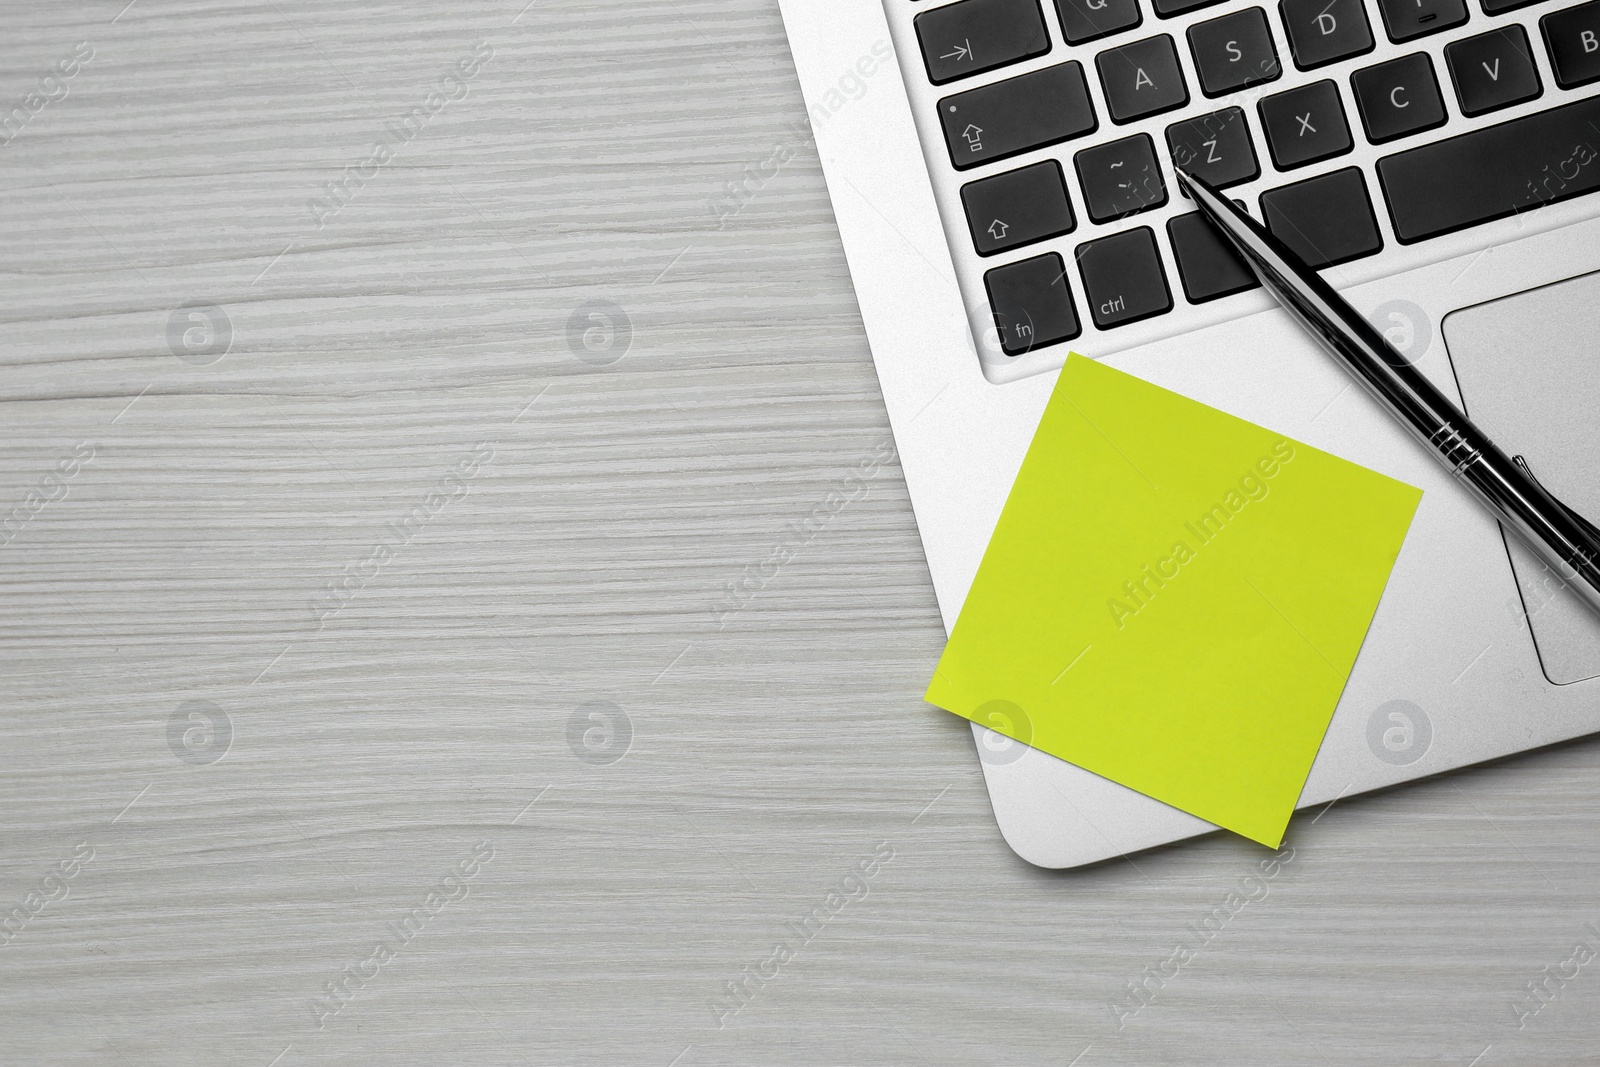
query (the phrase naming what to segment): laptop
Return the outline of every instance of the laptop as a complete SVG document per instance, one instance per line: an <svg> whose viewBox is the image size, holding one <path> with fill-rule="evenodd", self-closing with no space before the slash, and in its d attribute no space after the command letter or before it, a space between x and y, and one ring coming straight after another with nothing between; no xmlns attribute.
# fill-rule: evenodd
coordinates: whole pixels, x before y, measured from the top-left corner
<svg viewBox="0 0 1600 1067"><path fill-rule="evenodd" d="M1414 363L1557 496L1593 519L1600 511L1600 162L1600 0L779 0L944 623L953 625L1065 355L1072 350L1417 486L1425 495L1299 802L1305 808L1600 730L1600 624L1489 516L1274 305L1176 187L1173 158L1185 160L1303 254ZM1213 825L976 724L973 739L1001 833L1019 857L1045 868L1073 867L1210 832Z"/></svg>

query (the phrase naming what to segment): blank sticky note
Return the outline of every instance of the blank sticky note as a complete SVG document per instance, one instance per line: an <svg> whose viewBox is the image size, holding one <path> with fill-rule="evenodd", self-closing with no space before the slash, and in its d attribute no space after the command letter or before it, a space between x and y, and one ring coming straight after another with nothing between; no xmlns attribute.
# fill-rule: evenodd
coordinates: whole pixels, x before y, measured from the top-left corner
<svg viewBox="0 0 1600 1067"><path fill-rule="evenodd" d="M1264 844L1278 846L1421 498L1420 490L1075 354L1061 375L926 695L929 702Z"/></svg>

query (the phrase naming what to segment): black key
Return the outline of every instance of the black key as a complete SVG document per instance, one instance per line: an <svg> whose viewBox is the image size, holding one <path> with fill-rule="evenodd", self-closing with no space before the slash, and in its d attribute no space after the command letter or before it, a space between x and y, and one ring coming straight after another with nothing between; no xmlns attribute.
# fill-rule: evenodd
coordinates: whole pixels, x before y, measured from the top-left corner
<svg viewBox="0 0 1600 1067"><path fill-rule="evenodd" d="M1378 0L1380 10L1390 40L1397 43L1444 30L1465 23L1468 17L1465 0Z"/></svg>
<svg viewBox="0 0 1600 1067"><path fill-rule="evenodd" d="M1162 174L1156 160L1153 143L1148 135L1138 134L1081 151L1075 156L1075 166L1083 189L1086 211L1094 222L1106 222L1166 204L1167 194Z"/></svg>
<svg viewBox="0 0 1600 1067"><path fill-rule="evenodd" d="M1600 0L1590 2L1545 16L1540 23L1557 84L1563 88L1572 88L1600 79Z"/></svg>
<svg viewBox="0 0 1600 1067"><path fill-rule="evenodd" d="M1521 8L1537 2L1539 0L1481 0L1481 5L1485 14L1494 15L1500 14Z"/></svg>
<svg viewBox="0 0 1600 1067"><path fill-rule="evenodd" d="M985 284L1003 351L1010 356L1079 336L1081 328L1072 299L1062 257L1054 252L991 269L985 275Z"/></svg>
<svg viewBox="0 0 1600 1067"><path fill-rule="evenodd" d="M914 21L928 75L933 84L941 84L1047 53L1052 47L1037 0L963 0L920 13Z"/></svg>
<svg viewBox="0 0 1600 1067"><path fill-rule="evenodd" d="M1279 169L1289 169L1332 157L1350 151L1352 142L1336 86L1331 80L1323 80L1267 97L1258 106L1263 127L1273 160Z"/></svg>
<svg viewBox="0 0 1600 1067"><path fill-rule="evenodd" d="M1446 113L1429 56L1419 52L1356 71L1351 78L1351 88L1370 142L1376 144L1442 125L1446 120Z"/></svg>
<svg viewBox="0 0 1600 1067"><path fill-rule="evenodd" d="M1162 18L1167 18L1219 2L1219 0L1153 0L1153 6L1158 16Z"/></svg>
<svg viewBox="0 0 1600 1067"><path fill-rule="evenodd" d="M1260 283L1255 274L1216 228L1197 212L1175 217L1168 221L1167 230L1173 249L1184 291L1190 303L1201 303L1258 287Z"/></svg>
<svg viewBox="0 0 1600 1067"><path fill-rule="evenodd" d="M1243 112L1239 107L1232 107L1167 126L1166 137L1172 159L1219 189L1255 179L1260 171Z"/></svg>
<svg viewBox="0 0 1600 1067"><path fill-rule="evenodd" d="M1064 35L1068 43L1081 44L1136 27L1142 22L1137 0L1055 0Z"/></svg>
<svg viewBox="0 0 1600 1067"><path fill-rule="evenodd" d="M952 164L960 170L1093 132L1097 126L1081 65L1074 60L941 99L938 106Z"/></svg>
<svg viewBox="0 0 1600 1067"><path fill-rule="evenodd" d="M970 183L962 188L961 195L974 245L979 255L988 255L1070 232L1076 223L1067 195L1061 165L1053 159Z"/></svg>
<svg viewBox="0 0 1600 1067"><path fill-rule="evenodd" d="M1282 0L1280 10L1296 65L1302 71L1373 50L1374 43L1369 20L1362 0Z"/></svg>
<svg viewBox="0 0 1600 1067"><path fill-rule="evenodd" d="M1542 206L1600 189L1600 152L1596 148L1595 128L1600 127L1600 97L1594 97L1436 142L1381 159L1376 167L1399 242L1411 243Z"/></svg>
<svg viewBox="0 0 1600 1067"><path fill-rule="evenodd" d="M1108 110L1113 121L1119 124L1182 106L1188 102L1188 94L1179 65L1173 39L1169 36L1161 35L1107 50L1097 55L1096 64L1105 92Z"/></svg>
<svg viewBox="0 0 1600 1067"><path fill-rule="evenodd" d="M1520 25L1510 24L1486 33L1451 43L1444 50L1461 110L1466 117L1482 114L1538 97L1542 89L1531 55L1531 48L1525 32Z"/></svg>
<svg viewBox="0 0 1600 1067"><path fill-rule="evenodd" d="M1350 167L1266 192L1260 198L1263 216L1270 231L1314 268L1332 266L1378 252L1383 245L1360 168Z"/></svg>
<svg viewBox="0 0 1600 1067"><path fill-rule="evenodd" d="M1201 87L1205 95L1214 97L1242 88L1275 80L1281 75L1279 60L1265 14L1261 9L1252 7L1192 25L1187 33Z"/></svg>
<svg viewBox="0 0 1600 1067"><path fill-rule="evenodd" d="M1101 329L1108 329L1171 311L1173 304L1152 229L1140 227L1105 238L1078 245L1076 259L1084 282L1086 298L1095 325Z"/></svg>

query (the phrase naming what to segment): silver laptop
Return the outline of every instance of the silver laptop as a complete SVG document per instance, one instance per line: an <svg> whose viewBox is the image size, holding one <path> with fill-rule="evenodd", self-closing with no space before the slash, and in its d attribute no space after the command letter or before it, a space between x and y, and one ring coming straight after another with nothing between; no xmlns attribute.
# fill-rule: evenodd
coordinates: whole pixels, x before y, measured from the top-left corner
<svg viewBox="0 0 1600 1067"><path fill-rule="evenodd" d="M1600 177L1600 0L920 0L781 0L784 19L946 627L953 625L1065 354L1073 350L1425 489L1423 501L1301 799L1302 808L1600 730L1600 626L1308 340L1202 223L1174 182L1172 159L1185 159L1305 255L1498 442L1523 456L1546 487L1593 519L1600 511ZM1020 857L1043 867L1071 867L1208 832L1212 825L977 725L975 741L1001 833Z"/></svg>

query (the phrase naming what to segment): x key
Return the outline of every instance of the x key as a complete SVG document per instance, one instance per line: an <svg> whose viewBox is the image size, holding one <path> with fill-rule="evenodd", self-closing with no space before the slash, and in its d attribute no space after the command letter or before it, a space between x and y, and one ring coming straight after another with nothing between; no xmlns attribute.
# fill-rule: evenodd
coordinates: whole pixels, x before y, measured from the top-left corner
<svg viewBox="0 0 1600 1067"><path fill-rule="evenodd" d="M1352 150L1352 141L1336 85L1329 79L1267 97L1259 103L1259 113L1273 160L1278 169L1287 170L1336 156Z"/></svg>

